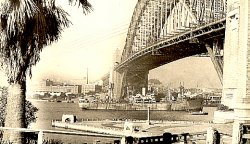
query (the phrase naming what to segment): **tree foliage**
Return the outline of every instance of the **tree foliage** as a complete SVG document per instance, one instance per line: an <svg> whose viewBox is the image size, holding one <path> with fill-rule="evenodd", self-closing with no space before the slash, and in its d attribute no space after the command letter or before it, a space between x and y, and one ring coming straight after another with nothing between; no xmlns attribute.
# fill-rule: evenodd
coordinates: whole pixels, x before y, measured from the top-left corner
<svg viewBox="0 0 250 144"><path fill-rule="evenodd" d="M151 83L157 85L163 84L157 79L150 79L149 78L148 83Z"/></svg>
<svg viewBox="0 0 250 144"><path fill-rule="evenodd" d="M32 75L31 70L32 66L36 64L40 59L40 53L44 47L58 40L63 29L69 26L71 23L68 18L69 14L60 7L56 5L55 0L4 0L0 2L0 64L4 69L8 77L9 83L20 82L26 80L26 73L29 73L30 77ZM85 14L92 10L90 3L86 0L69 0L70 4L75 4L81 5Z"/></svg>
<svg viewBox="0 0 250 144"><path fill-rule="evenodd" d="M25 114L29 115L32 110L36 111L29 102L25 101L26 85L26 75L32 76L32 68L40 59L40 54L43 48L51 44L59 39L64 28L68 27L71 23L68 18L69 14L56 4L55 0L0 0L0 67L3 68L8 78L8 81L10 85L9 89L14 89L15 91L10 90L9 92L14 92L9 94L7 105L5 104L3 108L8 112L3 112L6 127L25 127L25 123L23 121L25 118ZM3 135L4 140L9 140L18 143L25 143L21 140L25 137L21 132L14 132L16 131L9 132L6 130ZM69 4L81 5L85 14L92 10L91 6L87 0L69 0ZM25 119L28 120L33 121L35 117L30 117ZM17 115L14 118L13 115Z"/></svg>
<svg viewBox="0 0 250 144"><path fill-rule="evenodd" d="M6 108L8 92L6 87L2 87L1 89L0 87L0 126L4 126L5 117L6 115L6 110L5 112ZM37 118L35 115L38 110L38 108L37 108L33 105L32 104L32 103L26 100L25 103L25 125L27 126L33 122L36 122L36 118Z"/></svg>

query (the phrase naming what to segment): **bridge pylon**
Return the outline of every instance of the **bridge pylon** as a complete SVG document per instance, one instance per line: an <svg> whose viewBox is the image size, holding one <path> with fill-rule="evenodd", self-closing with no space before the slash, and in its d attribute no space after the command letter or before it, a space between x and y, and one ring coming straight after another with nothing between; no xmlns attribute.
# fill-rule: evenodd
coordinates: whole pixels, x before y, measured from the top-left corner
<svg viewBox="0 0 250 144"><path fill-rule="evenodd" d="M123 83L125 83L124 81L124 77L126 74L126 72L124 71L120 73L116 71L114 71L113 76L114 80L113 78L114 84L114 92L113 90L115 97L116 95L116 99L120 99L124 94L123 93Z"/></svg>
<svg viewBox="0 0 250 144"><path fill-rule="evenodd" d="M120 99L125 99L130 97L128 96L139 94L137 93L143 94L142 89L144 89L146 93L148 89L148 75L149 71L147 70L139 72L134 72L131 70L127 70L125 71L120 72L116 71L114 73L114 84L115 82L114 89L114 94Z"/></svg>
<svg viewBox="0 0 250 144"><path fill-rule="evenodd" d="M250 38L249 40L250 34L250 1L240 0L227 0L227 6L226 29L225 37L224 54L224 59L223 82L223 104L224 104L234 109L234 122L232 144L238 144L244 141L242 137L241 125L243 125L246 123L250 124Z"/></svg>
<svg viewBox="0 0 250 144"><path fill-rule="evenodd" d="M211 45L207 43L205 43L205 46L207 50L212 62L217 73L220 80L221 84L223 83L223 53L222 51L223 47L223 43L224 43L223 39L214 39Z"/></svg>

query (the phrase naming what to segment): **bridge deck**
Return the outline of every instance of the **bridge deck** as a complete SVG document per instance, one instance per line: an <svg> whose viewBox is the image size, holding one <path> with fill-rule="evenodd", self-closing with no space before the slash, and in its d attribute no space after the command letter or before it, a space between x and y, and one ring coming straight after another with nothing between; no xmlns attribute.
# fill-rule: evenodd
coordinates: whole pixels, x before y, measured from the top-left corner
<svg viewBox="0 0 250 144"><path fill-rule="evenodd" d="M217 37L221 37L224 36L225 28L225 18L217 21L206 24L191 30L186 31L176 34L171 37L158 41L137 52L132 54L118 65L114 68L118 71L123 71L124 69L128 70L141 71L150 70L160 66L179 59L190 56L207 52L204 43L206 42L210 42L210 39ZM155 51L160 51L161 53L157 55L152 54Z"/></svg>

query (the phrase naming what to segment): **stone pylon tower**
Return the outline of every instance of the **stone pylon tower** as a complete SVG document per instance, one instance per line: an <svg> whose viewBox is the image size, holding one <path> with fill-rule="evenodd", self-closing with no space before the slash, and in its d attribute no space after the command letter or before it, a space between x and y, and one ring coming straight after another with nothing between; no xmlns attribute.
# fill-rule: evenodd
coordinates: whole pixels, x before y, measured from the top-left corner
<svg viewBox="0 0 250 144"><path fill-rule="evenodd" d="M235 116L234 123L233 133L233 137L232 144L238 144L240 140L240 125L246 123L250 123L250 1L246 0L227 0L227 15L226 19L227 21L225 38L224 55L224 60L223 83L223 103L234 109Z"/></svg>
<svg viewBox="0 0 250 144"><path fill-rule="evenodd" d="M232 102L235 97L236 99L237 87L237 77L238 79L237 72L238 59L239 35L239 1L241 0L227 0L227 7L226 28L225 34L224 55L224 59L223 80L223 93L222 104L226 105L230 107L234 107Z"/></svg>

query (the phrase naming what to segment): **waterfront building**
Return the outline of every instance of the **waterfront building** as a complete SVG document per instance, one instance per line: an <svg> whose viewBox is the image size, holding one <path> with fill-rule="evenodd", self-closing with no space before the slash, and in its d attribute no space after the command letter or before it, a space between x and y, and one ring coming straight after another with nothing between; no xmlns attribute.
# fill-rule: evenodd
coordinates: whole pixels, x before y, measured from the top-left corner
<svg viewBox="0 0 250 144"><path fill-rule="evenodd" d="M85 94L91 92L95 92L95 85L93 84L84 84L82 87L82 93Z"/></svg>
<svg viewBox="0 0 250 144"><path fill-rule="evenodd" d="M101 85L93 84L85 84L83 85L82 86L82 92L81 93L85 94L90 92L99 93L102 91L102 86Z"/></svg>
<svg viewBox="0 0 250 144"><path fill-rule="evenodd" d="M57 82L55 82L51 80L47 79L46 81L42 81L37 83L37 84L32 87L33 94L34 93L41 93L39 94L48 93L67 93L76 94L81 93L81 85L70 85Z"/></svg>

